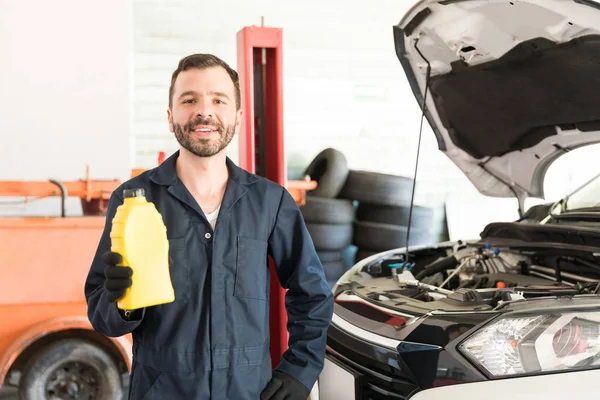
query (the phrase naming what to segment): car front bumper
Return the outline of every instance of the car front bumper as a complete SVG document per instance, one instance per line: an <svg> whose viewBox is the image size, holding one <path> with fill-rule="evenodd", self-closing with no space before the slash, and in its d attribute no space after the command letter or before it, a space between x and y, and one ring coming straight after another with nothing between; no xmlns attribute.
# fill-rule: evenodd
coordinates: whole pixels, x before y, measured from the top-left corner
<svg viewBox="0 0 600 400"><path fill-rule="evenodd" d="M319 381L319 400L371 400L394 399L419 400L446 400L450 399L471 400L504 400L508 398L512 400L529 400L533 399L558 400L573 398L597 398L600 393L600 370L578 371L537 376L504 379L451 385L421 390L413 386L412 390L405 386L394 390L392 381L383 376L374 379L374 375L366 374L348 366L332 355L327 355L324 369Z"/></svg>
<svg viewBox="0 0 600 400"><path fill-rule="evenodd" d="M535 399L554 400L576 398L597 398L600 393L600 369L590 371L581 371L519 378L515 378L465 384L428 389L415 394L409 400L445 400L449 399L472 400L504 400L508 398L512 400L528 400Z"/></svg>

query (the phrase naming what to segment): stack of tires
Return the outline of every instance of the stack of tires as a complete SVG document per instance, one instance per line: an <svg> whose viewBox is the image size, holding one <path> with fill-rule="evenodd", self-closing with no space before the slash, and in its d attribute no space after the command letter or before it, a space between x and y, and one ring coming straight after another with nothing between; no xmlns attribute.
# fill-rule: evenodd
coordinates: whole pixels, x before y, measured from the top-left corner
<svg viewBox="0 0 600 400"><path fill-rule="evenodd" d="M352 244L358 248L355 259L358 261L378 252L406 246L409 219L413 180L405 177L366 171L350 170L344 185L339 195L340 198L358 202L355 218ZM433 241L430 233L433 216L433 209L413 205L409 242L409 246L429 244Z"/></svg>
<svg viewBox="0 0 600 400"><path fill-rule="evenodd" d="M313 191L308 192L305 205L300 208L320 259L323 265L325 274L330 287L345 273L349 266L344 261L343 252L351 246L353 235L353 225L355 217L355 208L351 200L337 198L345 183L349 172L345 156L339 151L329 148L318 154L303 173L318 182L318 187Z"/></svg>
<svg viewBox="0 0 600 400"><path fill-rule="evenodd" d="M301 209L308 229L323 265L328 282L333 285L352 264L352 261L358 261L376 253L406 246L413 184L413 179L399 176L367 171L349 170L345 156L338 150L328 148L319 153L303 173L318 182L318 188L307 193L306 203ZM432 229L433 209L413 205L408 243L410 246L431 244L433 240ZM352 246L358 247L354 260L344 256Z"/></svg>

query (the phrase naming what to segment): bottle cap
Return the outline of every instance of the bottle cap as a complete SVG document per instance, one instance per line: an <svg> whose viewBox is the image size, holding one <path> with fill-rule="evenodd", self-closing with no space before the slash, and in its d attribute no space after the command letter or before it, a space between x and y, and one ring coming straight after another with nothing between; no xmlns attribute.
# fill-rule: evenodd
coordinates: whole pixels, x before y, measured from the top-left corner
<svg viewBox="0 0 600 400"><path fill-rule="evenodd" d="M145 192L144 189L140 188L136 189L125 189L123 192L123 194L124 198L139 197L143 197L145 196Z"/></svg>

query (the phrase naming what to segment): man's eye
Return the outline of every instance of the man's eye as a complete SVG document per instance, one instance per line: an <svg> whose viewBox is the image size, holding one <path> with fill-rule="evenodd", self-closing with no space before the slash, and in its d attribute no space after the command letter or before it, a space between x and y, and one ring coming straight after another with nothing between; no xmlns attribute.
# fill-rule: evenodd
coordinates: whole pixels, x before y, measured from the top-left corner
<svg viewBox="0 0 600 400"><path fill-rule="evenodd" d="M217 99L215 101L216 104L226 104L223 100Z"/></svg>
<svg viewBox="0 0 600 400"><path fill-rule="evenodd" d="M188 100L184 100L183 103L185 104L189 104L194 103L195 100L193 99L186 99Z"/></svg>

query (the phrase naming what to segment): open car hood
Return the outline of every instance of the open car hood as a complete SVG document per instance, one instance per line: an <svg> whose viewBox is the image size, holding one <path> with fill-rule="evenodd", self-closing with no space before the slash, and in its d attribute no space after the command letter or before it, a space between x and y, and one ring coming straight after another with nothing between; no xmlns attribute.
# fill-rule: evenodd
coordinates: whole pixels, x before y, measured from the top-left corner
<svg viewBox="0 0 600 400"><path fill-rule="evenodd" d="M461 169L482 194L497 197L517 197L521 203L528 197L544 198L543 179L548 166L561 155L575 148L600 141L600 5L594 0L453 0L439 1L425 0L416 4L394 28L396 52L409 80L415 96L421 107L426 99L425 114L437 138L439 148Z"/></svg>

